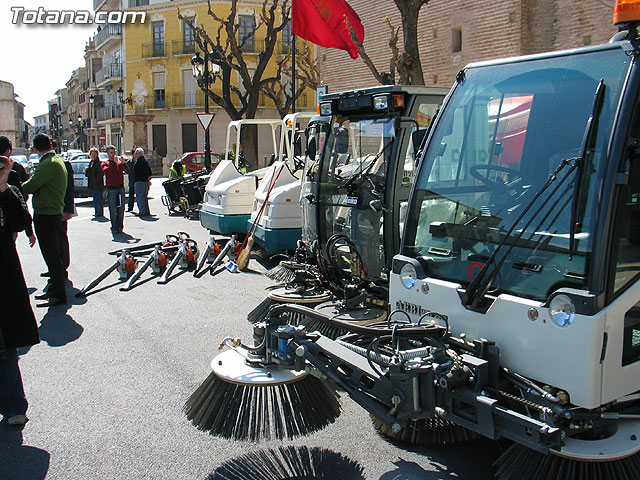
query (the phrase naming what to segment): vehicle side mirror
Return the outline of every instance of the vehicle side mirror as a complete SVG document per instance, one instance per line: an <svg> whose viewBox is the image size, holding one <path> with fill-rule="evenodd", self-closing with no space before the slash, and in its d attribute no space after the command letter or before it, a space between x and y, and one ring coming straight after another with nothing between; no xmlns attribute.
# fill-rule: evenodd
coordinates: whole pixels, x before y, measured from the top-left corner
<svg viewBox="0 0 640 480"><path fill-rule="evenodd" d="M313 135L309 137L307 144L306 155L309 159L314 160L316 156L317 150L317 145L315 135L314 137Z"/></svg>

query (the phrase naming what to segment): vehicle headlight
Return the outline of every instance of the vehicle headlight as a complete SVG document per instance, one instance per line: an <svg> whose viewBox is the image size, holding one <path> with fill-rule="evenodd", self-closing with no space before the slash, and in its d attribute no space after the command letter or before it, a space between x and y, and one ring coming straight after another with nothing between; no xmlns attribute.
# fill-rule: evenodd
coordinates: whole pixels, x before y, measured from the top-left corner
<svg viewBox="0 0 640 480"><path fill-rule="evenodd" d="M549 304L549 311L551 319L556 325L563 328L571 325L575 319L576 309L574 304L568 295L561 294L554 297Z"/></svg>
<svg viewBox="0 0 640 480"><path fill-rule="evenodd" d="M400 279L402 284L406 289L410 290L416 285L417 275L415 267L411 263L407 263L403 265L400 271Z"/></svg>

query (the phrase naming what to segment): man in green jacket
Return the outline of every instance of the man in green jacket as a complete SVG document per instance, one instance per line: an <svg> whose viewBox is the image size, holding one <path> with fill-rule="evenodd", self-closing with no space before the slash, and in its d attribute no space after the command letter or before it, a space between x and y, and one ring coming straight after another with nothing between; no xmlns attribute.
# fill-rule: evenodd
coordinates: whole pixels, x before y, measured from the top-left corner
<svg viewBox="0 0 640 480"><path fill-rule="evenodd" d="M31 178L21 185L25 193L33 195L34 220L34 227L43 258L50 274L49 287L45 293L35 298L47 301L35 306L40 307L48 307L67 303L65 283L62 246L60 242L62 225L62 214L67 184L67 171L63 162L54 151L50 138L45 134L39 134L34 137L33 144L33 149L40 157L40 161Z"/></svg>

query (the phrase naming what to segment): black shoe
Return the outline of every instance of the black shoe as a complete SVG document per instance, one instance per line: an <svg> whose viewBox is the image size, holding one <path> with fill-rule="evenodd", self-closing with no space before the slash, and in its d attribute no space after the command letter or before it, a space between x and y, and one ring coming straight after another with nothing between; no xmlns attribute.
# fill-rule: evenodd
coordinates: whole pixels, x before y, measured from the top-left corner
<svg viewBox="0 0 640 480"><path fill-rule="evenodd" d="M47 301L39 304L36 304L36 307L42 308L47 307L49 307L61 305L65 305L67 304L67 300L62 298L50 297Z"/></svg>
<svg viewBox="0 0 640 480"><path fill-rule="evenodd" d="M42 293L44 294L34 296L35 299L38 300L45 300L50 298L51 296L48 292Z"/></svg>
<svg viewBox="0 0 640 480"><path fill-rule="evenodd" d="M39 275L44 278L49 277L50 277L50 272L46 271L48 272L44 272Z"/></svg>

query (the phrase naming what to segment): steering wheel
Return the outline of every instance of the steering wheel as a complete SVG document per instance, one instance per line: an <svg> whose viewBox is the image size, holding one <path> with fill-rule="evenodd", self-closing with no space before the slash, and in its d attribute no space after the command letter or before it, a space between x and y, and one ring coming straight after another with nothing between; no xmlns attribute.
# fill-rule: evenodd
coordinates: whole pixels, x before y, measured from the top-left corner
<svg viewBox="0 0 640 480"><path fill-rule="evenodd" d="M497 192L503 192L516 186L522 182L523 178L517 170L499 165L491 164L479 164L471 166L469 171L472 176L480 181L489 188ZM489 173L492 171L504 173L514 178L508 181L496 181L488 179ZM480 171L486 171L485 175L481 174Z"/></svg>

